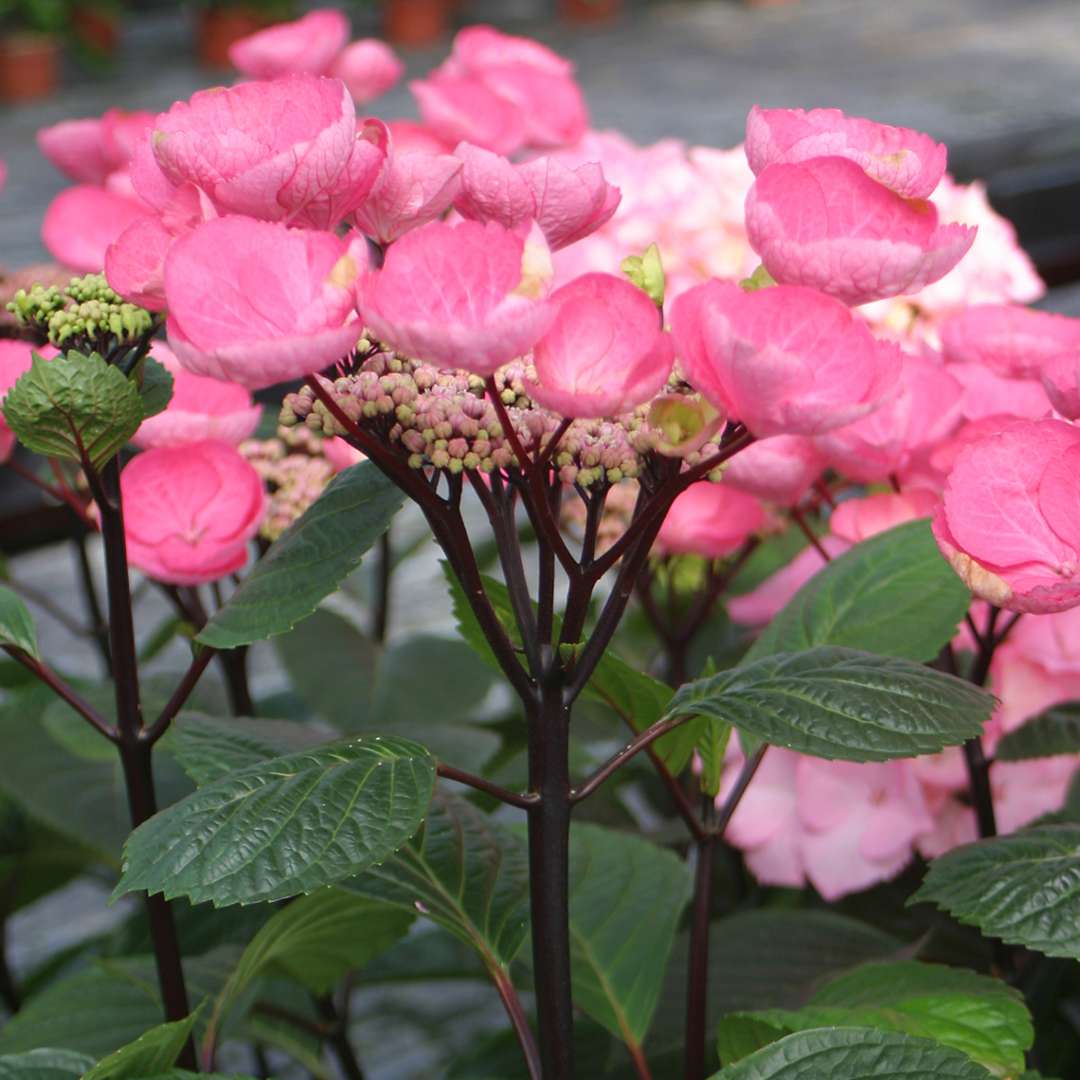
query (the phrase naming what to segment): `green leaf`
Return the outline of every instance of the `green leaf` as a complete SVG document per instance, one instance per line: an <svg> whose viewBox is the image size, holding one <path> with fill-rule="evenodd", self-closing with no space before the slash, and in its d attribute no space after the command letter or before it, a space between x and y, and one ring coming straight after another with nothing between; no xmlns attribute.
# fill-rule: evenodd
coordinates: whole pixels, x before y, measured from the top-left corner
<svg viewBox="0 0 1080 1080"><path fill-rule="evenodd" d="M339 881L386 859L419 827L431 797L435 779L435 761L423 747L402 738L378 736L348 739L251 765L206 785L135 829L125 845L122 876L114 895L141 890L222 906L282 899Z"/></svg>
<svg viewBox="0 0 1080 1080"><path fill-rule="evenodd" d="M40 662L36 632L32 617L22 600L8 587L0 585L0 645L13 646Z"/></svg>
<svg viewBox="0 0 1080 1080"><path fill-rule="evenodd" d="M164 411L172 398L174 390L174 378L167 368L151 356L144 358L141 365L141 378L139 384L139 392L141 397L144 420Z"/></svg>
<svg viewBox="0 0 1080 1080"><path fill-rule="evenodd" d="M21 376L4 400L3 411L9 427L24 446L37 453L78 462L85 455L96 468L111 459L136 431L143 417L143 407L137 387L118 368L110 366L97 354L85 356L73 351L46 362L35 353L30 371Z"/></svg>
<svg viewBox="0 0 1080 1080"><path fill-rule="evenodd" d="M196 640L218 648L232 648L282 634L315 611L319 603L335 590L389 525L405 497L371 462L362 462L339 473L310 508L273 544L222 608L215 613Z"/></svg>
<svg viewBox="0 0 1080 1080"><path fill-rule="evenodd" d="M574 1000L577 1005L630 1046L641 1046L656 1008L678 922L691 890L687 866L672 853L636 836L593 825L574 825L570 835L570 926Z"/></svg>
<svg viewBox="0 0 1080 1080"><path fill-rule="evenodd" d="M167 1072L146 1078L146 1080L258 1080L249 1074L197 1073L179 1069L174 1069Z"/></svg>
<svg viewBox="0 0 1080 1080"><path fill-rule="evenodd" d="M908 903L932 902L965 924L977 926L984 934L1052 956L1080 959L1080 824L1059 824L1030 829L961 846L932 861L921 888Z"/></svg>
<svg viewBox="0 0 1080 1080"><path fill-rule="evenodd" d="M835 647L817 647L801 653L769 656L685 685L677 691L666 714L672 716L701 714L715 717L767 742L821 758L856 761L875 761L933 753L979 734L994 705L993 697L967 683L910 661Z"/></svg>
<svg viewBox="0 0 1080 1080"><path fill-rule="evenodd" d="M413 912L405 913L339 889L325 889L297 899L269 919L246 947L238 963L214 1004L211 1026L216 1031L224 1018L252 983L266 974L283 973L318 994L328 992L349 969L361 967L404 935L413 920Z"/></svg>
<svg viewBox="0 0 1080 1080"><path fill-rule="evenodd" d="M998 744L994 758L999 761L1020 761L1053 756L1080 753L1080 702L1072 702L1053 707L1026 722L1019 728L1005 735Z"/></svg>
<svg viewBox="0 0 1080 1080"><path fill-rule="evenodd" d="M919 661L931 660L952 637L970 602L970 593L942 557L926 519L905 523L860 543L825 566L806 583L754 643L747 657L751 660L781 652L795 652L821 645L835 645Z"/></svg>
<svg viewBox="0 0 1080 1080"><path fill-rule="evenodd" d="M620 265L621 270L635 286L643 290L658 307L663 307L665 290L665 276L658 244L652 243L642 255L630 255L623 259Z"/></svg>
<svg viewBox="0 0 1080 1080"><path fill-rule="evenodd" d="M85 1074L82 1080L137 1080L160 1073L174 1064L191 1033L196 1017L194 1013L182 1020L158 1025L142 1034L133 1042L120 1048L106 1057Z"/></svg>
<svg viewBox="0 0 1080 1080"><path fill-rule="evenodd" d="M93 1065L93 1058L65 1049L48 1049L44 1048L0 1057L0 1080L72 1080L83 1076L84 1072Z"/></svg>
<svg viewBox="0 0 1080 1080"><path fill-rule="evenodd" d="M837 1027L811 1030L789 1035L715 1074L714 1080L869 1080L988 1080L991 1074L958 1051L923 1038L859 1027Z"/></svg>
<svg viewBox="0 0 1080 1080"><path fill-rule="evenodd" d="M700 788L705 795L714 798L719 794L724 763L724 757L732 729L729 724L710 716L704 718L703 730L697 741L696 746L701 759L702 767L700 778Z"/></svg>
<svg viewBox="0 0 1080 1080"><path fill-rule="evenodd" d="M419 911L480 952L489 970L506 966L514 959L528 931L528 859L523 841L462 798L436 792L422 828L396 855L349 882L348 887L370 898L394 904L408 911Z"/></svg>
<svg viewBox="0 0 1080 1080"><path fill-rule="evenodd" d="M725 1017L719 1025L718 1042L721 1058L726 1064L791 1032L831 1026L870 1027L929 1038L959 1050L999 1075L1015 1076L1024 1069L1025 1052L1035 1040L1033 1026L1022 996L1003 982L968 970L908 961L869 964L838 976L819 990L806 1007L797 1011L773 1010L760 1013L736 1013Z"/></svg>
<svg viewBox="0 0 1080 1080"><path fill-rule="evenodd" d="M161 741L160 747L170 753L193 781L200 786L228 776L243 768L286 754L312 748L327 741L326 737L313 728L295 721L235 717L221 718L197 712L183 712L178 715Z"/></svg>

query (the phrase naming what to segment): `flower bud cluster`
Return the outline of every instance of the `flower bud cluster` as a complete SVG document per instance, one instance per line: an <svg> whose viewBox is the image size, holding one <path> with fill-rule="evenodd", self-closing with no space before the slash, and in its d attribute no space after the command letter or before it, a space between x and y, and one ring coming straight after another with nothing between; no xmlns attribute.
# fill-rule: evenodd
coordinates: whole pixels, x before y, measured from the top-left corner
<svg viewBox="0 0 1080 1080"><path fill-rule="evenodd" d="M153 318L149 312L123 300L107 283L103 274L89 274L74 278L64 287L34 285L29 290L19 289L7 306L21 326L34 330L51 344L84 352L98 351L104 355L117 348L129 346L144 339L153 330Z"/></svg>
<svg viewBox="0 0 1080 1080"><path fill-rule="evenodd" d="M474 374L414 361L389 352L369 353L354 372L325 384L343 413L371 434L405 454L411 467L444 469L453 474L468 470L486 472L515 466L516 457L492 402L485 395L485 382ZM641 474L645 456L658 449L660 434L646 423L647 406L615 419L573 421L561 437L552 461L562 483L588 488L599 483L614 484ZM527 449L543 447L559 425L559 416L538 406L527 394L531 373L528 364L514 363L502 368L495 377L506 414L521 445ZM285 397L280 419L287 428L302 424L326 437L347 434L309 386ZM708 443L687 459L691 464L716 451L716 444ZM366 341L360 341L361 356L369 349Z"/></svg>
<svg viewBox="0 0 1080 1080"><path fill-rule="evenodd" d="M259 530L260 537L268 541L276 540L318 497L334 475L334 468L322 454L324 440L309 428L281 426L274 437L267 440L249 439L240 444L239 450L265 482L268 492L266 511Z"/></svg>

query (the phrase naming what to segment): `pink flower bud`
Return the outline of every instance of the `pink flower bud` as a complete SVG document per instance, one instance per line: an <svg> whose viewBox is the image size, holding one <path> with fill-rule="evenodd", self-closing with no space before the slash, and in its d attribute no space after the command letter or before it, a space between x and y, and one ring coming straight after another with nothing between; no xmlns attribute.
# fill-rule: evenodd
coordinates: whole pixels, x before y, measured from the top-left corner
<svg viewBox="0 0 1080 1080"><path fill-rule="evenodd" d="M320 8L297 20L277 24L244 37L228 47L229 60L241 73L255 79L272 79L291 74L325 75L349 38L349 24L347 19L340 11Z"/></svg>
<svg viewBox="0 0 1080 1080"><path fill-rule="evenodd" d="M207 441L172 447L161 447L145 451L129 462L120 475L129 562L151 577L170 584L191 585L216 580L243 567L247 558L247 542L258 531L264 508L263 484L257 472L237 450L222 441Z"/></svg>
<svg viewBox="0 0 1080 1080"><path fill-rule="evenodd" d="M354 287L361 260L366 258L360 238L351 245L331 233L299 230L240 217L226 217L207 222L174 243L165 262L164 279L169 311L168 339L182 365L192 372L259 388L317 371L339 360L354 347L363 329L353 317Z"/></svg>
<svg viewBox="0 0 1080 1080"><path fill-rule="evenodd" d="M835 156L814 158L799 164L774 164L762 170L746 199L746 226L751 244L774 279L780 283L812 286L853 305L915 291L943 276L956 265L974 241L976 230L957 224L939 225L937 209L928 202L907 200L869 177L854 161Z"/></svg>
<svg viewBox="0 0 1080 1080"><path fill-rule="evenodd" d="M679 295L671 310L672 330L688 381L719 409L740 420L759 437L781 434L817 434L848 424L878 407L897 381L901 353L895 345L875 340L864 322L841 303L813 289L782 285L748 293L734 285L713 280Z"/></svg>
<svg viewBox="0 0 1080 1080"><path fill-rule="evenodd" d="M14 434L6 424L2 409L4 399L21 375L30 370L34 352L46 360L58 354L57 350L51 346L36 348L29 343L12 339L0 339L0 463L7 461L11 456L16 440Z"/></svg>
<svg viewBox="0 0 1080 1080"><path fill-rule="evenodd" d="M764 510L755 498L722 483L698 482L679 495L669 510L657 538L656 549L668 554L695 554L710 558L719 558L735 550L767 522Z"/></svg>
<svg viewBox="0 0 1080 1080"><path fill-rule="evenodd" d="M464 221L456 226L434 221L407 234L389 248L382 268L363 277L358 288L362 319L374 336L410 357L442 366L461 368L485 377L510 360L525 354L550 325L553 313L547 302L522 295L525 246L521 238L497 225Z"/></svg>
<svg viewBox="0 0 1080 1080"><path fill-rule="evenodd" d="M404 65L390 47L380 40L368 38L357 41L347 46L334 61L328 73L344 82L355 102L362 105L384 94L396 84L404 72Z"/></svg>
<svg viewBox="0 0 1080 1080"><path fill-rule="evenodd" d="M250 437L258 425L261 414L260 406L253 404L250 391L240 385L191 373L181 366L169 348L155 341L150 355L173 375L173 393L166 410L144 421L131 441L142 449L183 444L213 439L236 445Z"/></svg>
<svg viewBox="0 0 1080 1080"><path fill-rule="evenodd" d="M746 128L746 155L755 176L772 164L798 164L814 158L837 156L853 161L874 180L907 198L927 199L937 186L946 169L947 151L944 145L915 130L878 123L865 118L848 116L838 109L765 109L754 105L748 116Z"/></svg>
<svg viewBox="0 0 1080 1080"><path fill-rule="evenodd" d="M961 451L946 484L943 503L934 518L934 531L942 551L976 596L1011 610L1038 613L1060 611L1080 604L1080 430L1058 420L1018 421Z"/></svg>
<svg viewBox="0 0 1080 1080"><path fill-rule="evenodd" d="M613 275L594 273L581 276L553 293L549 301L556 312L553 324L533 348L537 381L529 384L529 394L542 405L566 417L595 418L619 415L652 398L666 383L674 361L671 337L661 328L656 306L642 290Z"/></svg>

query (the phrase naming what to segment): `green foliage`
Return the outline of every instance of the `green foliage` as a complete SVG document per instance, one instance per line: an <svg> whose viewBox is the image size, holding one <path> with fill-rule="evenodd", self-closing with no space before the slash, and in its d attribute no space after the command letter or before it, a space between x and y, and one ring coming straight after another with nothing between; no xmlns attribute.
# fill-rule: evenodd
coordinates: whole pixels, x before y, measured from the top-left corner
<svg viewBox="0 0 1080 1080"><path fill-rule="evenodd" d="M219 648L232 648L282 634L315 611L321 600L333 593L387 528L405 497L371 462L362 462L339 473L310 508L284 532L197 637L200 642Z"/></svg>
<svg viewBox="0 0 1080 1080"><path fill-rule="evenodd" d="M143 416L144 420L165 410L172 397L174 389L174 379L170 371L154 358L147 356L141 362L138 380L139 392L142 400Z"/></svg>
<svg viewBox="0 0 1080 1080"><path fill-rule="evenodd" d="M752 660L779 652L795 652L821 645L835 645L919 661L931 660L952 637L970 602L969 592L941 555L926 519L906 523L864 541L826 565L805 584L758 638L747 657Z"/></svg>
<svg viewBox="0 0 1080 1080"><path fill-rule="evenodd" d="M571 831L570 862L570 924L574 1003L630 1046L641 1046L656 1009L679 919L690 894L691 883L686 865L671 852L633 835L593 825L576 825Z"/></svg>
<svg viewBox="0 0 1080 1080"><path fill-rule="evenodd" d="M19 378L4 400L3 412L9 426L23 445L34 452L80 463L84 457L98 468L111 459L136 431L143 417L143 405L136 385L117 368L109 365L99 354L83 355L73 351L46 362L35 353L31 369Z"/></svg>
<svg viewBox="0 0 1080 1080"><path fill-rule="evenodd" d="M965 924L977 926L984 934L1052 956L1080 958L1080 824L1060 824L1028 829L1006 836L983 840L954 849L931 863L922 886L909 902L932 902Z"/></svg>
<svg viewBox="0 0 1080 1080"><path fill-rule="evenodd" d="M658 244L652 243L642 255L631 255L623 259L620 265L620 269L634 285L643 290L658 307L663 307L665 291L665 276Z"/></svg>
<svg viewBox="0 0 1080 1080"><path fill-rule="evenodd" d="M183 1020L158 1025L143 1033L133 1042L118 1049L106 1057L86 1073L82 1080L136 1080L157 1074L173 1065L190 1035L196 1018L194 1013Z"/></svg>
<svg viewBox="0 0 1080 1080"><path fill-rule="evenodd" d="M16 648L37 660L41 659L38 649L36 632L32 617L22 600L8 587L0 585L0 644Z"/></svg>
<svg viewBox="0 0 1080 1080"><path fill-rule="evenodd" d="M817 647L801 653L770 655L685 685L674 694L667 716L703 715L716 717L761 740L822 758L866 762L935 752L979 734L993 707L993 697L969 684L907 660L834 647Z"/></svg>
<svg viewBox="0 0 1080 1080"><path fill-rule="evenodd" d="M1025 1052L1033 1043L1034 1031L1022 996L1003 982L963 969L905 961L865 965L840 975L815 992L806 1006L796 1011L775 1009L756 1013L735 1013L723 1018L718 1029L718 1046L722 1062L731 1063L791 1032L835 1026L864 1027L921 1036L958 1049L996 1073L1013 1076L1024 1068Z"/></svg>
<svg viewBox="0 0 1080 1080"><path fill-rule="evenodd" d="M1021 727L1005 735L996 748L995 759L1001 761L1020 761L1059 755L1080 753L1080 701L1055 706L1024 723Z"/></svg>
<svg viewBox="0 0 1080 1080"><path fill-rule="evenodd" d="M69 1050L41 1048L18 1054L0 1056L0 1080L73 1080L82 1076L93 1064L93 1058Z"/></svg>
<svg viewBox="0 0 1080 1080"><path fill-rule="evenodd" d="M462 798L436 792L422 828L397 854L349 882L349 887L363 895L411 911L419 911L477 950L489 970L508 966L518 952L528 932L528 861L524 842Z"/></svg>
<svg viewBox="0 0 1080 1080"><path fill-rule="evenodd" d="M732 730L731 725L713 716L703 717L702 731L697 742L697 747L701 761L701 773L699 779L701 791L707 796L714 798L719 794L724 764L724 756Z"/></svg>
<svg viewBox="0 0 1080 1080"><path fill-rule="evenodd" d="M988 1080L992 1074L959 1051L923 1038L859 1027L832 1027L796 1033L781 1039L715 1074L714 1080L873 1080Z"/></svg>
<svg viewBox="0 0 1080 1080"><path fill-rule="evenodd" d="M397 737L377 737L346 739L311 750L259 762L211 782L134 830L124 847L123 875L114 895L140 890L225 905L282 899L340 881L386 859L417 830L426 812L435 782L435 761L422 746Z"/></svg>

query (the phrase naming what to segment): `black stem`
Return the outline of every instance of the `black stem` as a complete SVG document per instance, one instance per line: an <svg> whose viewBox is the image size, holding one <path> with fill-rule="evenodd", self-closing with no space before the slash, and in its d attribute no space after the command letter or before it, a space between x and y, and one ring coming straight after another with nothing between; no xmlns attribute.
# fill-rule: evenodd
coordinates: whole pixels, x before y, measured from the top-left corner
<svg viewBox="0 0 1080 1080"><path fill-rule="evenodd" d="M2 650L33 673L38 679L68 704L100 734L111 741L116 742L118 738L117 732L96 709L83 699L79 694L43 663L16 647L4 645L0 646Z"/></svg>
<svg viewBox="0 0 1080 1080"><path fill-rule="evenodd" d="M484 778L456 768L440 761L437 765L437 774L446 779L468 786L492 796L502 802L518 808L528 810L538 803L539 796L531 792L523 794L514 793Z"/></svg>
<svg viewBox="0 0 1080 1080"><path fill-rule="evenodd" d="M172 721L186 702L205 669L213 658L216 651L213 647L201 647L192 660L186 673L160 714L153 724L143 728L140 735L143 740L151 744L157 741L165 732Z"/></svg>
<svg viewBox="0 0 1080 1080"><path fill-rule="evenodd" d="M152 744L141 737L143 722L139 686L136 646L121 497L119 463L115 457L104 466L100 475L86 462L86 474L99 510L105 558L109 619L110 644L116 692L118 744L126 784L131 818L136 828L158 811L152 766ZM171 908L160 893L145 898L164 1012L168 1022L184 1019L190 1012L178 938ZM180 1066L197 1072L195 1049L189 1037L178 1058Z"/></svg>
<svg viewBox="0 0 1080 1080"><path fill-rule="evenodd" d="M21 996L8 963L6 947L6 922L0 922L0 999L9 1013L13 1015L18 1012L21 1007Z"/></svg>
<svg viewBox="0 0 1080 1080"><path fill-rule="evenodd" d="M489 966L490 973L522 1050L530 1080L542 1080L543 1075L540 1053L532 1030L516 990L506 969L500 965L494 964Z"/></svg>
<svg viewBox="0 0 1080 1080"><path fill-rule="evenodd" d="M327 1031L326 1040L333 1051L346 1080L364 1080L364 1073L348 1035L347 1009L339 1011L330 994L315 998L317 1011L326 1023Z"/></svg>
<svg viewBox="0 0 1080 1080"><path fill-rule="evenodd" d="M393 561L393 553L389 526L380 537L377 543L376 583L375 600L372 616L372 635L374 640L379 643L385 642L389 623Z"/></svg>

